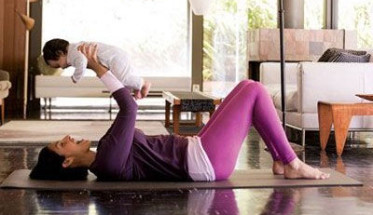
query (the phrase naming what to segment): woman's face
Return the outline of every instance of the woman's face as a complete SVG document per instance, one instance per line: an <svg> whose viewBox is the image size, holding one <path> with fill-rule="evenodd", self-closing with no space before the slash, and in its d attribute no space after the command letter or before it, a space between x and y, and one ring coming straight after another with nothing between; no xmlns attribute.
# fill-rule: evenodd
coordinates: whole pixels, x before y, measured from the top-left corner
<svg viewBox="0 0 373 215"><path fill-rule="evenodd" d="M58 155L66 157L74 156L78 156L85 153L90 150L91 141L87 140L81 139L83 140L78 141L71 137L72 136L67 135L62 139L58 141L50 143L48 146L49 149L57 153Z"/></svg>

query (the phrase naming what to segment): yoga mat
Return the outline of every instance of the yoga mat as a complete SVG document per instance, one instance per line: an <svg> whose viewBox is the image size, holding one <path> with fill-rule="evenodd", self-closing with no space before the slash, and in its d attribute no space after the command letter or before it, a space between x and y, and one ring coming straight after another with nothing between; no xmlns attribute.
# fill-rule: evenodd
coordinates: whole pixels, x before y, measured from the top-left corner
<svg viewBox="0 0 373 215"><path fill-rule="evenodd" d="M182 189L198 189L239 188L267 188L290 187L313 187L336 186L362 186L362 183L333 170L328 168L322 170L331 174L331 178L324 180L287 180L279 175L273 175L270 169L246 170L237 170L227 181L209 182L117 182L99 182L95 181L95 176L90 174L88 180L84 181L51 181L35 180L29 179L30 170L24 169L16 170L4 180L0 187L3 188L40 189L45 190L159 190Z"/></svg>
<svg viewBox="0 0 373 215"><path fill-rule="evenodd" d="M77 139L81 139L81 138L90 140L94 143L98 142L100 138L104 135L114 121L62 121L40 120L21 120L19 121L11 121L0 127L0 146L43 146L50 142L60 139L69 134ZM135 127L141 129L146 134L150 135L165 134L169 134L161 122L157 121L137 121Z"/></svg>

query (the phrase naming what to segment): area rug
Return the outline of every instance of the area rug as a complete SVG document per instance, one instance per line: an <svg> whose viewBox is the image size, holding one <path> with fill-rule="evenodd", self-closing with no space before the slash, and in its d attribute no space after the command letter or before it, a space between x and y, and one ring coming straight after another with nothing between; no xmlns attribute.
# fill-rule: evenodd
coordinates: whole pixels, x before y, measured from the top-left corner
<svg viewBox="0 0 373 215"><path fill-rule="evenodd" d="M190 189L206 189L229 188L267 188L290 187L313 187L336 186L362 186L361 182L357 181L329 168L326 168L321 170L332 174L331 177L325 180L285 180L283 176L273 175L270 169L246 170L237 170L227 181L209 182L161 182L157 181L137 182L99 182L95 180L95 176L90 174L87 181L51 181L35 180L29 179L30 170L24 169L16 170L5 179L1 185L1 188L14 188L27 189L50 190L157 190Z"/></svg>
<svg viewBox="0 0 373 215"><path fill-rule="evenodd" d="M62 121L40 120L20 120L18 121L11 121L0 127L0 146L40 146L62 138L68 134L77 139L86 139L90 140L94 143L98 142L100 138L104 135L114 121ZM157 121L136 121L136 127L142 130L146 135L169 134L161 122Z"/></svg>

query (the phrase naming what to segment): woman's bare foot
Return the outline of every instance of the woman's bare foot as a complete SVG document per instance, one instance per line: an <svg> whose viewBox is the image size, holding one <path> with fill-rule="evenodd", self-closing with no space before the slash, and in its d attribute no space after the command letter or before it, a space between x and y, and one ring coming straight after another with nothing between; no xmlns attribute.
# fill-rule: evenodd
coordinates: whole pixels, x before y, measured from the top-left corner
<svg viewBox="0 0 373 215"><path fill-rule="evenodd" d="M273 163L272 170L274 175L283 175L284 173L284 166L282 162L280 161L274 161Z"/></svg>
<svg viewBox="0 0 373 215"><path fill-rule="evenodd" d="M326 173L323 172L318 169L312 167L303 162L297 158L288 164L284 166L284 177L288 179L326 179L330 177L330 174Z"/></svg>
<svg viewBox="0 0 373 215"><path fill-rule="evenodd" d="M144 81L144 83L141 89L141 94L142 98L145 98L148 94L150 90L151 84L152 83L148 81Z"/></svg>

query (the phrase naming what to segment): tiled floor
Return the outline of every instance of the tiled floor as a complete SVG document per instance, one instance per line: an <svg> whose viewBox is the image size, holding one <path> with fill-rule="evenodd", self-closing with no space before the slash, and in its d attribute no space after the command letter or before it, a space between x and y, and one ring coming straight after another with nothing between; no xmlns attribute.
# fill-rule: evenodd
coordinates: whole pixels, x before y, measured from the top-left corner
<svg viewBox="0 0 373 215"><path fill-rule="evenodd" d="M318 167L330 167L364 183L364 187L339 187L305 188L257 189L246 189L186 190L164 191L109 192L85 191L64 192L6 189L0 189L0 214L10 215L15 214L227 214L231 215L236 214L348 214L373 215L373 150L370 143L372 135L368 133L357 134L355 139L350 139L341 158L337 158L334 148L331 144L326 153L320 153L318 143L314 142L307 147L304 155L306 163ZM0 183L11 172L15 169L24 168L31 168L35 163L40 148L31 147L27 148L19 147L0 147ZM245 141L236 167L238 169L247 169L270 168L272 163L270 156L264 149L263 144L256 133L252 132ZM55 114L54 118L65 118ZM309 138L309 140L314 141L318 138Z"/></svg>

